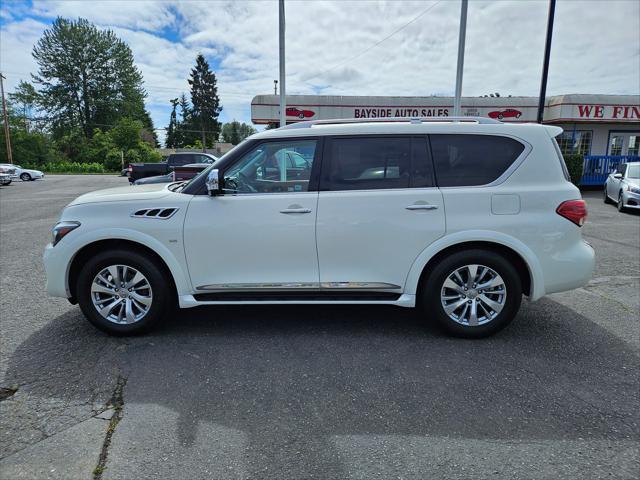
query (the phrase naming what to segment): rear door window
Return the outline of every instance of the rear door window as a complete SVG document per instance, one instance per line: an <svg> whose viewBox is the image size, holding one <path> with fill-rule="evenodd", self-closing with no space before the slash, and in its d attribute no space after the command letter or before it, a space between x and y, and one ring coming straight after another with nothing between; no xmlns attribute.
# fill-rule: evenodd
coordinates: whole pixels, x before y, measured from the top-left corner
<svg viewBox="0 0 640 480"><path fill-rule="evenodd" d="M431 145L437 182L440 187L474 186L487 185L499 178L514 162L525 149L523 144L511 138L491 135L458 134L429 135Z"/></svg>
<svg viewBox="0 0 640 480"><path fill-rule="evenodd" d="M322 169L322 190L359 190L382 189L398 189L414 187L428 187L433 185L431 162L428 156L425 138L407 136L387 137L359 136L361 137L335 137L330 140L325 151L328 155Z"/></svg>

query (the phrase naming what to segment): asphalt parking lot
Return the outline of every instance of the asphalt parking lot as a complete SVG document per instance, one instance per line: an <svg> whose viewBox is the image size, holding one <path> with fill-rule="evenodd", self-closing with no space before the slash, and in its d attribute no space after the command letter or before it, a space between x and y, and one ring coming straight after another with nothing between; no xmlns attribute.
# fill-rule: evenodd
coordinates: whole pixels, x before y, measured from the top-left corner
<svg viewBox="0 0 640 480"><path fill-rule="evenodd" d="M599 192L586 192L590 214L583 236L597 249L597 269L588 287L527 303L511 326L490 339L472 341L448 338L424 322L416 312L399 308L294 306L286 307L219 307L187 310L150 335L134 338L111 338L91 328L76 306L46 296L41 254L62 207L80 193L127 183L126 179L110 176L48 176L45 180L0 187L0 276L1 340L0 365L0 478L121 479L170 478L180 479L303 478L337 479L408 478L531 478L636 478L640 470L640 398L640 214L620 214L614 207L603 203Z"/></svg>

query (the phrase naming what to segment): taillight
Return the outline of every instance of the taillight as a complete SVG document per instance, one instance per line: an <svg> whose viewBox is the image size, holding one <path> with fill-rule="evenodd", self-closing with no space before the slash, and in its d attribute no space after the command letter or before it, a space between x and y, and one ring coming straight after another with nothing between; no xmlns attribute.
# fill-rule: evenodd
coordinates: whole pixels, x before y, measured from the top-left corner
<svg viewBox="0 0 640 480"><path fill-rule="evenodd" d="M574 223L580 227L584 226L587 216L586 202L583 200L570 200L561 203L556 210L558 214Z"/></svg>

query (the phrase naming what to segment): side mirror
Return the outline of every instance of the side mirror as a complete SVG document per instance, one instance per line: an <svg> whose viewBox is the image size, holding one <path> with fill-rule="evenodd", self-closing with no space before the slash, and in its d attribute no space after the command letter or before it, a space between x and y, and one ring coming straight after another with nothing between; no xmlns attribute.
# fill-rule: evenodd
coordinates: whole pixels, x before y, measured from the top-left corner
<svg viewBox="0 0 640 480"><path fill-rule="evenodd" d="M206 185L207 191L210 196L215 196L221 194L219 171L218 169L213 169L207 174Z"/></svg>
<svg viewBox="0 0 640 480"><path fill-rule="evenodd" d="M615 173L613 177L613 178L618 179L622 179L623 177L624 176L620 173Z"/></svg>

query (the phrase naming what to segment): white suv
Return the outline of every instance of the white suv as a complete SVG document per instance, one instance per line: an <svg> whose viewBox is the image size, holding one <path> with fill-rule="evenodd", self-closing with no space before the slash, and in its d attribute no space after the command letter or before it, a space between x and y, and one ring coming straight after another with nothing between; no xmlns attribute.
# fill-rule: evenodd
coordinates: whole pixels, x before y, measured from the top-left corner
<svg viewBox="0 0 640 480"><path fill-rule="evenodd" d="M240 304L386 304L420 308L452 334L470 337L486 336L506 326L517 314L523 294L535 301L544 295L585 285L594 267L594 250L580 237L587 210L577 188L570 183L564 162L554 138L562 128L532 124L505 124L488 118L429 119L366 121L345 120L305 122L252 136L188 183L115 188L82 195L65 208L44 253L48 293L78 303L91 324L114 335L144 331L169 314L175 304L185 308L201 305Z"/></svg>

